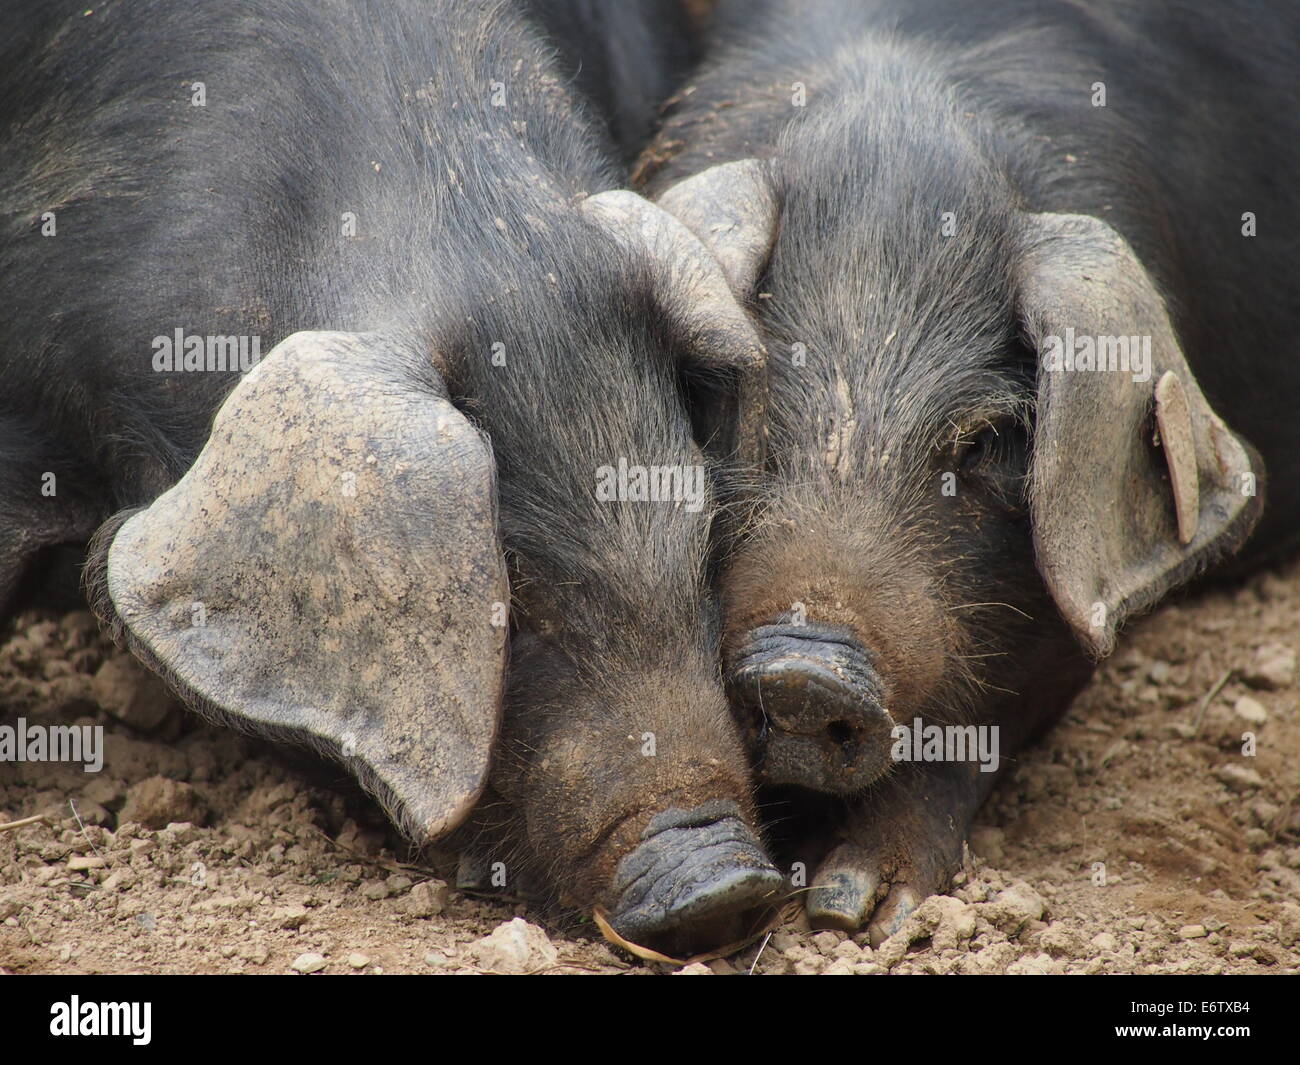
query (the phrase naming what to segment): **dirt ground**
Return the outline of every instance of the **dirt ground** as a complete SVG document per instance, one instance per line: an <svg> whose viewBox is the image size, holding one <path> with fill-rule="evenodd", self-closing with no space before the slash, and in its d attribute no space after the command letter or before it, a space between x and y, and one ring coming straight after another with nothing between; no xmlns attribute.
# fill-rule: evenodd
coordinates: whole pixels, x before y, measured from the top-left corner
<svg viewBox="0 0 1300 1065"><path fill-rule="evenodd" d="M670 966L642 963L605 944L590 922L559 928L521 905L481 900L456 893L451 855L414 866L375 808L334 770L199 722L174 704L151 677L101 639L88 613L22 615L0 638L0 723L104 725L104 769L45 763L0 763L0 823L46 814L50 822L0 830L0 970L12 973L191 973L667 972ZM1300 564L1227 591L1216 591L1167 607L1137 627L1056 730L1015 765L980 815L968 864L949 894L928 900L900 933L873 951L862 937L810 932L795 919L728 959L693 964L687 974L1078 973L1296 973L1300 967L1300 738L1293 654L1300 645ZM1255 754L1243 754L1243 733L1256 736Z"/></svg>

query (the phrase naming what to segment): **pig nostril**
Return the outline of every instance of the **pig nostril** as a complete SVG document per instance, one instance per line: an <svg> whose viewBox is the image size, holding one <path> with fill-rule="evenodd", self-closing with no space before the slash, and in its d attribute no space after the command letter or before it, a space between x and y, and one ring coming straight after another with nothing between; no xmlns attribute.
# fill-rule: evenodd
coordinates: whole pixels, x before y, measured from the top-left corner
<svg viewBox="0 0 1300 1065"><path fill-rule="evenodd" d="M827 733L832 741L839 745L847 745L853 742L854 730L848 722L841 720L829 722L826 728Z"/></svg>

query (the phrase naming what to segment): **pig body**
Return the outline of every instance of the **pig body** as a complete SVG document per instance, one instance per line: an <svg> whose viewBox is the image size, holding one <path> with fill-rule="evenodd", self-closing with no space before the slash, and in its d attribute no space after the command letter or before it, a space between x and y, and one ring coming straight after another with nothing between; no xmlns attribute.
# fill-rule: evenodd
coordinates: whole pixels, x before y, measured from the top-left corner
<svg viewBox="0 0 1300 1065"><path fill-rule="evenodd" d="M443 835L471 815L508 828L498 845L512 888L530 870L569 905L606 904L625 935L705 937L780 884L753 832L748 767L716 673L718 623L705 578L710 515L702 479L697 502L598 497L599 470L619 463L696 470L708 461L693 442L680 393L702 333L671 310L659 253L642 239L657 221L618 188L617 152L538 25L508 4L224 1L192 9L152 1L97 9L37 4L15 21L22 54L0 81L5 137L0 299L7 306L0 345L0 608L43 549L93 538L86 578L94 607L119 638L208 716L342 757L417 842ZM585 15L577 11L560 43L574 50ZM491 758L493 799L481 802Z"/></svg>
<svg viewBox="0 0 1300 1065"><path fill-rule="evenodd" d="M1300 389L1299 308L1291 260L1300 204L1278 177L1299 165L1300 18L1286 5L1089 3L771 0L720 5L708 54L642 164L650 191L716 250L739 297L751 300L770 351L769 459L756 506L723 574L725 674L767 780L815 809L808 829L826 856L807 905L817 921L851 928L870 918L878 940L955 871L970 819L997 776L970 759L903 762L914 723L996 727L1002 760L1062 713L1126 619L1211 567L1252 566L1293 548L1300 526L1300 439L1291 406ZM1095 370L1080 337L1111 366Z"/></svg>

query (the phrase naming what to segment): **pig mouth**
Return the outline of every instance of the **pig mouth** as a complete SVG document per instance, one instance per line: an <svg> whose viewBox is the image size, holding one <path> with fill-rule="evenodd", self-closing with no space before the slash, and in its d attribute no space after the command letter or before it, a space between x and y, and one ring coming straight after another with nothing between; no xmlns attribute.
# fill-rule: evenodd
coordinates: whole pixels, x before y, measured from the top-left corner
<svg viewBox="0 0 1300 1065"><path fill-rule="evenodd" d="M771 865L759 840L745 823L736 802L716 799L686 812L674 807L655 816L642 834L640 844L619 863L611 890L617 901L610 918L611 925L624 939L680 956L741 939L750 932L761 907L777 897L785 878Z"/></svg>
<svg viewBox="0 0 1300 1065"><path fill-rule="evenodd" d="M817 625L774 624L753 628L731 660L727 678L730 695L750 738L759 774L766 783L797 786L838 794L853 794L870 786L889 770L893 720L884 705L884 686L865 647L850 633Z"/></svg>

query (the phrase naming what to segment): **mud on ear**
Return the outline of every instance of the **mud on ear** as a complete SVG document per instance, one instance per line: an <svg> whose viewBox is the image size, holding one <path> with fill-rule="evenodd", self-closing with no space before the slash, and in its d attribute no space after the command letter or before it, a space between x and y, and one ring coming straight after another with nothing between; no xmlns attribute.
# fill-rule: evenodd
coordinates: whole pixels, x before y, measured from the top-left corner
<svg viewBox="0 0 1300 1065"><path fill-rule="evenodd" d="M258 733L305 742L347 764L411 837L423 843L452 829L466 816L483 789L499 717L506 653L507 579L497 534L494 462L487 442L451 404L437 371L375 335L303 332L281 341L237 386L218 412L209 441L188 474L151 505L126 517L108 545L98 610L135 652L200 712Z"/></svg>
<svg viewBox="0 0 1300 1065"><path fill-rule="evenodd" d="M1018 290L1023 327L1037 354L1037 407L1030 486L1030 505L1038 567L1061 612L1087 651L1096 658L1111 653L1119 626L1221 556L1236 549L1252 529L1262 508L1263 469L1252 448L1233 434L1209 406L1183 356L1159 291L1126 241L1106 223L1086 215L1040 214L1027 217Z"/></svg>

